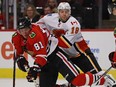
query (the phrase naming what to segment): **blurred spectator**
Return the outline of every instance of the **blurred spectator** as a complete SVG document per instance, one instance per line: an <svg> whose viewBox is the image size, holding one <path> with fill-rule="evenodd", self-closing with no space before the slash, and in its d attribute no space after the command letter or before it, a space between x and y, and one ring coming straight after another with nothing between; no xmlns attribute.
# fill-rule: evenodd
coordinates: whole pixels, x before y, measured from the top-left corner
<svg viewBox="0 0 116 87"><path fill-rule="evenodd" d="M37 11L34 5L30 4L28 4L25 9L23 16L27 17L32 23L33 23L39 20L40 19L40 15Z"/></svg>
<svg viewBox="0 0 116 87"><path fill-rule="evenodd" d="M108 7L108 11L110 15L110 19L112 20L116 20L116 0L112 1L111 0L111 3L109 3Z"/></svg>
<svg viewBox="0 0 116 87"><path fill-rule="evenodd" d="M116 16L116 5L113 9L113 15Z"/></svg>
<svg viewBox="0 0 116 87"><path fill-rule="evenodd" d="M50 5L46 4L43 8L43 13L41 14L41 18L46 15L49 14L53 13L52 7Z"/></svg>
<svg viewBox="0 0 116 87"><path fill-rule="evenodd" d="M48 14L53 13L52 7L50 5L46 4L44 8L44 15Z"/></svg>
<svg viewBox="0 0 116 87"><path fill-rule="evenodd" d="M57 0L48 0L47 3L49 5L50 5L54 13L58 12L57 11Z"/></svg>

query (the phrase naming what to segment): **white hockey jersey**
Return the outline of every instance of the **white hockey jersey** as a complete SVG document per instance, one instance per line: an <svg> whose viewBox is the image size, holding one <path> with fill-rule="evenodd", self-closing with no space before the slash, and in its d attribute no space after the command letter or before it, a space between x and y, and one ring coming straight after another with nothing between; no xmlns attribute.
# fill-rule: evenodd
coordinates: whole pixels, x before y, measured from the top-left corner
<svg viewBox="0 0 116 87"><path fill-rule="evenodd" d="M47 29L49 29L51 31L55 29L62 29L66 31L65 35L64 35L67 40L72 44L74 44L76 42L81 42L79 41L83 40L82 34L81 33L80 24L74 17L70 16L68 20L64 23L61 21L60 21L58 13L52 13L54 14L49 14L40 19L37 23L39 26L43 28L47 27ZM66 49L68 48L62 48L68 55L77 56L79 52L76 50L74 46L71 46L73 47Z"/></svg>

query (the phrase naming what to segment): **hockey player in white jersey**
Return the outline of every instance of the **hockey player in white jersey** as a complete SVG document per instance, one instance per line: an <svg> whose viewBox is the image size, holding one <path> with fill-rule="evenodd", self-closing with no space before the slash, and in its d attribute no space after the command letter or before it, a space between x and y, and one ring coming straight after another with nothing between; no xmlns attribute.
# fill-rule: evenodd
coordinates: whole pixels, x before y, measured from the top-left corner
<svg viewBox="0 0 116 87"><path fill-rule="evenodd" d="M37 23L40 27L45 28L47 27L50 31L55 37L60 37L63 39L61 40L65 42L66 43L70 43L74 45L68 49L66 48L62 48L64 51L65 52L70 56L71 61L77 65L84 73L90 72L94 74L97 74L102 75L103 72L101 68L95 58L95 57L91 51L89 47L83 37L81 33L81 28L80 24L75 18L71 16L71 9L70 5L66 2L61 2L58 7L58 13L50 14L47 15L40 19ZM115 83L115 82L111 80L112 79L106 77L107 79L105 80L110 81L104 85L107 87L108 86L112 87Z"/></svg>

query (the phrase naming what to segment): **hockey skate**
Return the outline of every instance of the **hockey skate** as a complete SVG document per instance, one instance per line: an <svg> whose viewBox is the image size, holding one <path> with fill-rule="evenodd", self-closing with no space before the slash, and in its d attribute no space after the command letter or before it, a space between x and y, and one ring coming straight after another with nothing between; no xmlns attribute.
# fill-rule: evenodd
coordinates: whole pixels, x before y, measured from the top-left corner
<svg viewBox="0 0 116 87"><path fill-rule="evenodd" d="M116 83L115 79L111 76L110 75L106 75L105 78L106 80L104 84L105 87L116 87Z"/></svg>

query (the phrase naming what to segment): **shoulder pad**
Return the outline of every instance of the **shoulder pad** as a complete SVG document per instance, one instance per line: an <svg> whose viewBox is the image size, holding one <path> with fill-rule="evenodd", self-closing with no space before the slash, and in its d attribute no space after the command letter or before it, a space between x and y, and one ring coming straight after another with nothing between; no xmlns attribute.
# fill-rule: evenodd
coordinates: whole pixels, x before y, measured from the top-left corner
<svg viewBox="0 0 116 87"><path fill-rule="evenodd" d="M34 38L36 36L35 32L32 32L29 34L30 38Z"/></svg>
<svg viewBox="0 0 116 87"><path fill-rule="evenodd" d="M15 37L17 35L16 31L12 36L13 37Z"/></svg>

